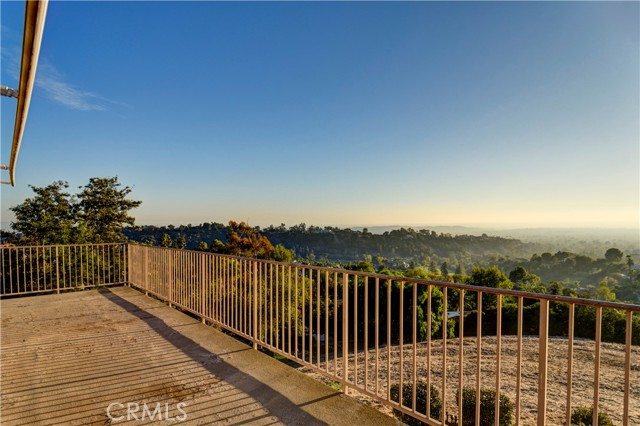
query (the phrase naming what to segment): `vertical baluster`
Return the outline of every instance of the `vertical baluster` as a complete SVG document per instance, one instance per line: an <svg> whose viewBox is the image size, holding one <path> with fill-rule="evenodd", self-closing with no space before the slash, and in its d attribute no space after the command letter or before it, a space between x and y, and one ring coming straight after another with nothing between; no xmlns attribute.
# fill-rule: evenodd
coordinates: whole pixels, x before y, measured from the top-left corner
<svg viewBox="0 0 640 426"><path fill-rule="evenodd" d="M428 397L426 397L426 415L429 420L431 417L430 412L431 378L431 345L432 323L432 287L429 283L427 286L427 343L426 365L427 371L427 387Z"/></svg>
<svg viewBox="0 0 640 426"><path fill-rule="evenodd" d="M320 309L321 291L320 287L321 281L321 273L319 269L316 272L316 334L317 338L316 343L316 349L317 367L320 368L321 342L320 314Z"/></svg>
<svg viewBox="0 0 640 426"><path fill-rule="evenodd" d="M285 285L287 277L285 265L279 265L280 271L280 279L278 283L280 288L281 298L281 318L279 328L280 332L279 332L281 343L281 349L284 353L288 353L288 346L286 346L287 340L285 339L286 327L286 313L289 306L285 304L286 294L286 285Z"/></svg>
<svg viewBox="0 0 640 426"><path fill-rule="evenodd" d="M460 402L458 405L458 424L463 425L463 403L462 405L463 397L464 373L464 301L465 291L461 289L459 291L459 365L459 369L458 374L459 378L458 393L458 397Z"/></svg>
<svg viewBox="0 0 640 426"><path fill-rule="evenodd" d="M314 283L313 282L313 269L308 269L309 277L309 312L308 319L309 317L308 329L308 333L309 345L308 347L309 359L308 363L313 364L313 353L314 355L313 346L313 287Z"/></svg>
<svg viewBox="0 0 640 426"><path fill-rule="evenodd" d="M625 355L625 361L624 365L625 369L624 395L623 424L625 426L629 426L629 417L630 385L631 356L632 334L632 318L633 312L629 310L626 312Z"/></svg>
<svg viewBox="0 0 640 426"><path fill-rule="evenodd" d="M84 262L84 258L85 258L84 254L86 247L84 246L80 246L80 264L79 262L80 268L80 278L81 288L84 289L84 283L85 285L84 278L84 269L85 267ZM39 277L39 272L38 275Z"/></svg>
<svg viewBox="0 0 640 426"><path fill-rule="evenodd" d="M334 290L334 304L333 302L334 309L333 313L334 319L334 330L333 334L334 338L334 375L338 378L338 371L337 362L338 354L337 350L338 346L338 297L337 289L338 285L338 276L337 272L334 272L333 286Z"/></svg>
<svg viewBox="0 0 640 426"><path fill-rule="evenodd" d="M568 340L568 352L567 357L568 361L567 370L567 391L566 414L566 424L569 425L571 424L571 412L572 384L573 351L574 335L574 324L575 306L572 302L569 306L569 311Z"/></svg>
<svg viewBox="0 0 640 426"><path fill-rule="evenodd" d="M497 293L497 304L496 309L497 313L496 336L496 393L494 417L494 426L500 426L499 422L500 402L501 380L501 339L502 317L502 295Z"/></svg>
<svg viewBox="0 0 640 426"><path fill-rule="evenodd" d="M375 393L378 398L379 394L379 351L379 329L380 325L379 320L380 316L379 307L380 304L379 289L380 282L378 276L375 279L375 315L374 319L375 329L375 387Z"/></svg>
<svg viewBox="0 0 640 426"><path fill-rule="evenodd" d="M346 394L348 394L348 273L343 272L343 296L342 304L343 310L342 314L343 326L342 344L343 366L343 377L344 383L342 391Z"/></svg>
<svg viewBox="0 0 640 426"><path fill-rule="evenodd" d="M10 290L8 293L10 294L14 292L13 283L13 276L12 257L12 253L15 249L7 249L8 258L9 270L9 286Z"/></svg>
<svg viewBox="0 0 640 426"><path fill-rule="evenodd" d="M258 333L258 267L257 261L253 260L251 262L253 265L253 271L252 294L253 294L252 301L253 308L252 313L252 322L253 348L255 350L257 350L257 343L259 338Z"/></svg>
<svg viewBox="0 0 640 426"><path fill-rule="evenodd" d="M23 281L24 293L28 293L26 275L27 277L26 270L26 248L20 248L21 254L21 258L23 277Z"/></svg>
<svg viewBox="0 0 640 426"><path fill-rule="evenodd" d="M387 279L387 342L386 340L387 346L387 392L386 399L391 401L391 395L390 391L391 385L391 321L391 286L392 284L390 279Z"/></svg>
<svg viewBox="0 0 640 426"><path fill-rule="evenodd" d="M539 362L538 369L539 375L538 384L538 403L537 426L546 426L546 404L547 382L547 369L548 347L548 314L549 302L545 299L540 299L540 315L539 338Z"/></svg>
<svg viewBox="0 0 640 426"><path fill-rule="evenodd" d="M414 282L412 285L412 292L413 290L412 299L412 340L413 356L412 363L413 361L412 370L412 411L416 414L416 400L417 364L417 294L418 283ZM426 391L430 393L430 389ZM428 393L427 398L430 398Z"/></svg>
<svg viewBox="0 0 640 426"><path fill-rule="evenodd" d="M277 287L275 296L273 290L273 265L267 263L266 265L269 269L269 342L273 348L274 347L277 346L273 344L273 299L276 299L277 303L278 298ZM279 305L276 303L276 309Z"/></svg>
<svg viewBox="0 0 640 426"><path fill-rule="evenodd" d="M298 347L299 334L298 325L299 304L298 303L299 298L298 283L299 269L296 265L294 268L294 293L295 305L294 310L295 314L294 333L295 331L294 350L297 359L301 358L300 357Z"/></svg>
<svg viewBox="0 0 640 426"><path fill-rule="evenodd" d="M596 324L595 347L595 355L594 388L593 411L593 417L592 424L597 425L598 423L599 401L600 368L601 344L602 306L596 306Z"/></svg>
<svg viewBox="0 0 640 426"><path fill-rule="evenodd" d="M404 344L404 282L400 281L399 286L399 351L399 402L400 406L403 406L403 388L404 374L403 370L404 364L403 360Z"/></svg>
<svg viewBox="0 0 640 426"><path fill-rule="evenodd" d="M1 256L0 263L1 269L2 275L1 273L2 285L2 295L6 295L7 294L6 285L6 273L7 269L5 267L5 253L8 251L0 246L0 258Z"/></svg>
<svg viewBox="0 0 640 426"><path fill-rule="evenodd" d="M288 331L287 336L288 334L288 344L287 346L289 355L292 355L292 345L291 340L292 338L291 331L292 333L291 320L297 317L297 311L291 312L292 300L291 301L292 268L290 264L287 268L288 273L287 275L288 305L288 322L287 320Z"/></svg>
<svg viewBox="0 0 640 426"><path fill-rule="evenodd" d="M516 393L516 425L520 425L521 407L521 379L522 357L522 328L523 306L523 297L519 296L517 303L517 350Z"/></svg>
<svg viewBox="0 0 640 426"><path fill-rule="evenodd" d="M357 386L358 370L358 353L357 349L358 333L357 334L358 328L358 284L359 278L357 274L353 274L353 279L354 304L353 327L353 336L354 370L354 386L358 387Z"/></svg>
<svg viewBox="0 0 640 426"><path fill-rule="evenodd" d="M444 286L443 291L443 307L442 340L442 387L441 391L442 395L442 406L441 421L444 425L446 417L446 395L447 373L447 334L448 312L447 299L448 293L448 288Z"/></svg>
<svg viewBox="0 0 640 426"><path fill-rule="evenodd" d="M481 376L482 342L482 320L483 316L482 299L482 293L480 290L477 294L477 328L476 332L477 336L477 351L476 374L476 386L475 405L476 409L475 416L475 424L480 425L480 407L481 385Z"/></svg>
<svg viewBox="0 0 640 426"><path fill-rule="evenodd" d="M78 277L77 256L77 247L76 245L72 246L73 250L73 264L71 260L71 254L70 257L70 267L72 267L73 277L74 283L73 287L77 288L78 286L79 288ZM31 255L31 249L30 251L30 257Z"/></svg>
<svg viewBox="0 0 640 426"><path fill-rule="evenodd" d="M329 370L329 272L325 270L325 308L324 312L325 318L325 370L328 374Z"/></svg>
<svg viewBox="0 0 640 426"><path fill-rule="evenodd" d="M301 297L302 319L302 331L301 329L302 335L302 356L301 358L304 362L306 359L306 336L305 332L306 322L306 306L305 308L306 299L305 270L304 266L301 270Z"/></svg>
<svg viewBox="0 0 640 426"><path fill-rule="evenodd" d="M55 256L56 276L56 291L58 295L60 292L59 262L59 255L58 257L59 251L59 247L55 245Z"/></svg>
<svg viewBox="0 0 640 426"><path fill-rule="evenodd" d="M365 391L369 391L368 383L369 369L368 339L369 320L368 307L368 285L369 277L365 275L364 280L364 358L365 364L364 387Z"/></svg>

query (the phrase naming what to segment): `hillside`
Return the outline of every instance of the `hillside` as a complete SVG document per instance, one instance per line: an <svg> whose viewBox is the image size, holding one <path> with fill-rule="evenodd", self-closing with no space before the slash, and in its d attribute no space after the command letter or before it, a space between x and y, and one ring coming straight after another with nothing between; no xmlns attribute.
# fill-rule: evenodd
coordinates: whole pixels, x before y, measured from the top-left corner
<svg viewBox="0 0 640 426"><path fill-rule="evenodd" d="M600 410L610 416L615 425L622 424L624 372L624 344L603 343L601 354L600 387ZM567 338L551 338L549 345L547 421L551 424L564 424L566 405L567 353ZM521 425L536 425L537 403L538 338L525 336L523 340L521 399ZM591 406L593 402L594 342L587 340L574 340L572 407ZM515 405L516 397L517 339L513 336L504 336L501 341L501 392L508 396ZM449 339L447 343L447 412L454 414L457 408L455 401L458 382L458 339ZM496 337L485 337L482 341L482 388L495 389L496 365ZM630 424L640 424L640 347L634 346L632 350L630 416ZM466 338L464 342L464 385L476 387L476 338ZM441 341L432 341L431 364L432 383L441 391L442 375L442 358ZM387 357L386 347L381 347L379 358L380 365L379 378L380 393L386 392ZM426 361L426 344L420 343L417 348L418 366L417 376L423 378L427 376ZM392 371L391 383L399 381L398 371L400 346L392 346L390 359ZM412 345L404 345L404 381L411 381ZM351 391L350 395L391 415L391 409L360 393ZM375 389L375 376L372 372L376 354L369 352L369 384ZM307 367L299 367L302 371L328 384L333 381ZM359 352L358 357L359 383L364 383L364 352ZM353 377L353 355L348 363ZM338 360L339 370L342 363Z"/></svg>
<svg viewBox="0 0 640 426"><path fill-rule="evenodd" d="M330 227L322 228L301 224L287 228L282 225L278 227L270 227L259 230L274 244L281 244L288 248L295 250L299 257L336 262L348 262L362 259L367 255L420 263L428 256L437 259L447 259L455 264L470 264L492 257L528 258L538 249L535 244L523 242L517 239L483 235L478 236L438 233L424 229L417 231L410 228L402 228L378 234L371 233L366 228L360 231ZM163 227L145 226L126 230L124 235L133 240L156 245L160 242L163 234L167 234L175 241L180 235L186 239L187 248L196 248L200 242L212 243L216 239L224 242L229 231L227 226L217 223L207 223L196 226Z"/></svg>

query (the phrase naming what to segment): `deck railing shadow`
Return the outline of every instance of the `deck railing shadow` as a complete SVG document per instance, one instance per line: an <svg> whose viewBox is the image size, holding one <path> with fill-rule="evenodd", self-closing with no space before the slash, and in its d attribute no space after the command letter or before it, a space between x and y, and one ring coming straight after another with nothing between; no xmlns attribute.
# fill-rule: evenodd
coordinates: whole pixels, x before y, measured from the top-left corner
<svg viewBox="0 0 640 426"><path fill-rule="evenodd" d="M163 320L132 302L121 297L108 289L100 289L99 293L108 300L146 323L155 333L173 346L199 363L212 374L259 403L268 410L270 416L275 417L286 424L324 425L325 423L300 408L318 400L309 401L301 404L295 404L272 387L221 359L219 354L213 353L171 326ZM320 399L332 398L339 396L338 392ZM189 420L193 420L194 411L189 410ZM215 356L215 363L206 362ZM247 347L246 351L252 351L251 347Z"/></svg>

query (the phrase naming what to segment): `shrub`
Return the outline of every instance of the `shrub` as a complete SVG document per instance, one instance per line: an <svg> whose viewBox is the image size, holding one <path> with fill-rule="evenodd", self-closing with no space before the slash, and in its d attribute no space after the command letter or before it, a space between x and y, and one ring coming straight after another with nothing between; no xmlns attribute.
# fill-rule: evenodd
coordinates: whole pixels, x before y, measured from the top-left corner
<svg viewBox="0 0 640 426"><path fill-rule="evenodd" d="M592 419L593 421L593 407L578 407L573 410L571 417L571 426L593 426ZM598 426L613 426L613 422L607 414L600 412L598 414Z"/></svg>
<svg viewBox="0 0 640 426"><path fill-rule="evenodd" d="M416 411L420 413L426 413L427 383L424 381L418 381L416 384ZM430 415L432 418L439 419L441 415L442 405L440 394L434 385L431 385L430 392ZM413 383L404 383L402 389L402 403L405 407L412 408L413 400ZM421 426L425 424L421 421L409 415L394 409L394 415L409 426ZM397 402L399 401L399 384L393 384L390 390L391 400Z"/></svg>
<svg viewBox="0 0 640 426"><path fill-rule="evenodd" d="M480 426L493 426L495 414L495 402L496 394L495 390L483 389L480 396ZM464 388L462 398L463 426L474 426L476 413L476 390L473 388ZM514 406L510 399L505 395L501 393L500 396L499 421L499 426L512 426L512 417ZM456 399L460 405L460 396L458 392Z"/></svg>

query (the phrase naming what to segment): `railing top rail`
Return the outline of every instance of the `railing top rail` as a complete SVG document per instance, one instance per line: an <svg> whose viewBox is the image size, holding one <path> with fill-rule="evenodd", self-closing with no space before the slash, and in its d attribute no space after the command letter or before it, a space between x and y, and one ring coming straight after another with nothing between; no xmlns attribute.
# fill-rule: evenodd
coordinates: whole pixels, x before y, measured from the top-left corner
<svg viewBox="0 0 640 426"><path fill-rule="evenodd" d="M93 243L71 244L64 244L42 245L28 245L6 246L0 246L0 249L9 249L44 248L67 247L93 246L120 246L130 244L127 242L123 242L119 243Z"/></svg>
<svg viewBox="0 0 640 426"><path fill-rule="evenodd" d="M250 260L262 263L298 267L314 270L335 273L345 273L362 277L377 278L383 280L388 280L407 283L413 283L423 285L435 285L435 286L507 296L544 300L556 302L575 304L597 307L618 309L636 312L640 312L640 305L580 298L542 293L535 293L517 290L512 290L489 287L478 286L408 277L401 277L367 272L310 265L299 263L290 263L261 259L191 250L150 246L146 246L133 243L128 243L132 245L160 250L167 250L181 252L191 252L240 260Z"/></svg>

